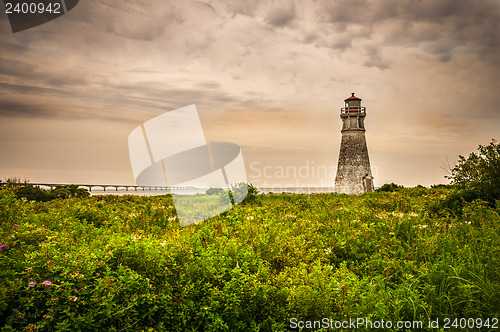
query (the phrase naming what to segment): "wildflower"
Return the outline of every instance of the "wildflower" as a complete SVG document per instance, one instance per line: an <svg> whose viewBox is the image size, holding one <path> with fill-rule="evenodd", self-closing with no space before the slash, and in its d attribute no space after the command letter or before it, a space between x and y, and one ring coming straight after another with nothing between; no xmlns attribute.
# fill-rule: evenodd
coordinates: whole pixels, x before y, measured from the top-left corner
<svg viewBox="0 0 500 332"><path fill-rule="evenodd" d="M3 250L8 248L8 246L3 244L1 245L0 246L0 250Z"/></svg>
<svg viewBox="0 0 500 332"><path fill-rule="evenodd" d="M14 227L18 227L19 225L18 224L14 224Z"/></svg>
<svg viewBox="0 0 500 332"><path fill-rule="evenodd" d="M45 241L41 241L42 245L43 244L47 243Z"/></svg>
<svg viewBox="0 0 500 332"><path fill-rule="evenodd" d="M42 285L47 286L48 286L52 285L51 281L45 280L47 281L44 281L43 280Z"/></svg>
<svg viewBox="0 0 500 332"><path fill-rule="evenodd" d="M34 287L36 284L36 282L32 281L30 281L28 285L30 287Z"/></svg>

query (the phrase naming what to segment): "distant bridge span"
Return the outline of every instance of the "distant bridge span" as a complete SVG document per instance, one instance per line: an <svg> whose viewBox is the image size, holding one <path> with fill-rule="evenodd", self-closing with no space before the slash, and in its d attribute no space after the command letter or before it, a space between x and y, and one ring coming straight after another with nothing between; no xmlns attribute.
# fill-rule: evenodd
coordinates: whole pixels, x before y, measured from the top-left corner
<svg viewBox="0 0 500 332"><path fill-rule="evenodd" d="M129 191L129 188L133 188L134 191L142 190L143 191L156 191L183 190L192 190L197 188L191 186L187 187L165 186L152 186L130 185L126 185L104 184L80 184L42 183L33 183L30 182L26 183L19 183L13 185L20 186L35 186L48 187L52 189L58 186L77 185L75 186L88 188L89 192L92 192L92 188L102 188L104 192L108 188L115 188L115 192L120 188L125 188L126 191ZM8 183L0 182L0 186L6 185Z"/></svg>

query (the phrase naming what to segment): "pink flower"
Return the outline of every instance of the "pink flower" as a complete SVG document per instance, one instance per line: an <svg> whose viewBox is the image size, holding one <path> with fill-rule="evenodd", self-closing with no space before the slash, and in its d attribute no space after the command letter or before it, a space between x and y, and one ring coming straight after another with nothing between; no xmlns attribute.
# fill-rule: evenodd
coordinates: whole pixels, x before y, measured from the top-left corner
<svg viewBox="0 0 500 332"><path fill-rule="evenodd" d="M3 250L8 248L8 246L3 244L4 245L0 245L0 250Z"/></svg>
<svg viewBox="0 0 500 332"><path fill-rule="evenodd" d="M36 284L36 282L32 281L30 281L28 285L30 287L34 287Z"/></svg>
<svg viewBox="0 0 500 332"><path fill-rule="evenodd" d="M45 241L41 241L42 245L43 244L47 243Z"/></svg>
<svg viewBox="0 0 500 332"><path fill-rule="evenodd" d="M18 224L14 224L14 227L18 227L19 225Z"/></svg>
<svg viewBox="0 0 500 332"><path fill-rule="evenodd" d="M48 281L44 281L43 280L42 285L46 286L50 286L52 284L51 281L46 280Z"/></svg>

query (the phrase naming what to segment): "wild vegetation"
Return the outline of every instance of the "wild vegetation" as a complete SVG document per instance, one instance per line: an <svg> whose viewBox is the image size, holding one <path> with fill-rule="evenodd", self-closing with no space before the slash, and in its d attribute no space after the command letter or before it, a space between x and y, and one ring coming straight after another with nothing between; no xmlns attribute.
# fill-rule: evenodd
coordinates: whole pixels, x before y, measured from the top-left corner
<svg viewBox="0 0 500 332"><path fill-rule="evenodd" d="M8 179L4 182L0 182L1 187L13 188L16 197L36 201L49 201L55 199L62 199L74 197L87 197L91 195L86 189L80 188L76 185L59 185L51 189L45 189L32 185L26 180L22 181L16 178Z"/></svg>
<svg viewBox="0 0 500 332"><path fill-rule="evenodd" d="M500 199L500 144L493 139L489 145L484 146L480 145L478 149L478 153L472 152L467 159L460 155L457 165L451 169L451 175L447 177L451 180L452 184L459 188L471 190L477 192L482 198L492 202Z"/></svg>
<svg viewBox="0 0 500 332"><path fill-rule="evenodd" d="M405 188L395 185L386 190L357 196L326 194L305 195L289 194L259 194L223 214L195 225L180 228L171 196L142 197L130 195L57 198L49 201L36 201L18 197L15 187L0 187L0 329L4 331L282 331L290 328L290 320L312 321L327 317L335 321L360 318L389 321L440 320L441 326L444 318L482 318L482 330L493 330L493 319L500 316L500 202L474 188L447 186Z"/></svg>

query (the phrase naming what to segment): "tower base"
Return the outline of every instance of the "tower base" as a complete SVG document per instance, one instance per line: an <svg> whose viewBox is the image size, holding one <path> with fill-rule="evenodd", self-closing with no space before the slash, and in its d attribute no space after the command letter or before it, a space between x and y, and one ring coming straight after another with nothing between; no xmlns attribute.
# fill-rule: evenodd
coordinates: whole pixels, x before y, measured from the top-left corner
<svg viewBox="0 0 500 332"><path fill-rule="evenodd" d="M342 137L337 171L337 175L335 179L335 192L349 194L361 194L369 191L373 191L373 178L371 172L367 146L364 130L347 130L342 132Z"/></svg>

